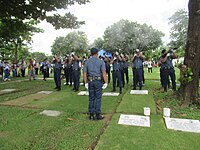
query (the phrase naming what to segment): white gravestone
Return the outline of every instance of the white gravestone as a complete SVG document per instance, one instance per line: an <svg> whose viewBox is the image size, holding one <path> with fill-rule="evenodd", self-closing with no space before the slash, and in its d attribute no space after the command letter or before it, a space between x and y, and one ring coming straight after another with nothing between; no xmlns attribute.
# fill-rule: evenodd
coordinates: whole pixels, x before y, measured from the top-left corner
<svg viewBox="0 0 200 150"><path fill-rule="evenodd" d="M130 115L121 114L119 119L118 124L126 125L139 126L146 127L150 127L150 117L146 116Z"/></svg>
<svg viewBox="0 0 200 150"><path fill-rule="evenodd" d="M12 92L16 90L17 89L5 89L0 91L4 92Z"/></svg>
<svg viewBox="0 0 200 150"><path fill-rule="evenodd" d="M55 117L60 115L62 113L58 111L49 110L45 110L39 114L49 116Z"/></svg>
<svg viewBox="0 0 200 150"><path fill-rule="evenodd" d="M76 95L82 96L86 96L84 95L88 96L89 94L89 92L87 91L81 91Z"/></svg>
<svg viewBox="0 0 200 150"><path fill-rule="evenodd" d="M145 95L143 94L148 94L148 90L132 90L131 89L130 94L140 94Z"/></svg>
<svg viewBox="0 0 200 150"><path fill-rule="evenodd" d="M104 91L103 96L119 96L119 93L111 92L105 92Z"/></svg>
<svg viewBox="0 0 200 150"><path fill-rule="evenodd" d="M171 118L165 118L165 122L168 129L170 129L182 131L191 132L200 133L200 121L198 120L183 119Z"/></svg>
<svg viewBox="0 0 200 150"><path fill-rule="evenodd" d="M51 91L42 91L38 92L38 94L51 94L53 92Z"/></svg>

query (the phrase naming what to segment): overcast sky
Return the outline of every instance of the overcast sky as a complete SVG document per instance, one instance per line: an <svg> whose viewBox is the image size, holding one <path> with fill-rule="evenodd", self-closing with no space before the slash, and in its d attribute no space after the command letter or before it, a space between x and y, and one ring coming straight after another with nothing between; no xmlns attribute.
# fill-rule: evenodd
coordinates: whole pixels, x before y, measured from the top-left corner
<svg viewBox="0 0 200 150"><path fill-rule="evenodd" d="M90 0L91 2L85 5L75 5L68 8L70 9L60 12L63 14L69 11L73 13L74 15L78 17L78 20L87 22L82 26L78 30L85 32L88 37L88 39L91 43L97 38L102 36L106 28L116 22L122 19L127 19L130 21L137 22L141 24L145 23L153 26L153 28L157 29L165 34L164 40L169 40L169 35L170 27L168 24L168 18L175 12L179 9L183 9L188 10L188 0ZM65 36L74 30L67 29L55 30L52 25L45 22L42 22L37 26L44 29L44 33L38 33L33 36L33 41L32 48L31 52L39 51L40 52L44 52L47 54L51 54L51 46L56 38L60 36Z"/></svg>

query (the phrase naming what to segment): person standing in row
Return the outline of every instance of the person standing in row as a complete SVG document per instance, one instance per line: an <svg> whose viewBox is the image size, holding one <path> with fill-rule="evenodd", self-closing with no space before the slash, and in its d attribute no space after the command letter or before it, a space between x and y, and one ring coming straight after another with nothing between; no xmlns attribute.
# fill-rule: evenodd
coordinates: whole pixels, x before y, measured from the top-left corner
<svg viewBox="0 0 200 150"><path fill-rule="evenodd" d="M31 77L33 77L33 80L35 80L34 67L33 60L31 59L29 59L28 69L29 81L31 81Z"/></svg>
<svg viewBox="0 0 200 150"><path fill-rule="evenodd" d="M147 63L148 73L152 73L152 61L150 59Z"/></svg>
<svg viewBox="0 0 200 150"><path fill-rule="evenodd" d="M74 87L72 90L74 90L74 92L75 92L79 91L80 81L80 73L81 75L80 65L81 61L80 63L80 58L76 55L75 54L73 51L71 55L72 59L72 73L73 77Z"/></svg>
<svg viewBox="0 0 200 150"><path fill-rule="evenodd" d="M136 89L137 84L139 84L139 90L142 90L143 82L142 84L143 78L143 63L144 57L142 53L142 52L139 51L139 49L136 49L134 54L132 58L131 59L132 64L133 76L133 90L137 90Z"/></svg>
<svg viewBox="0 0 200 150"><path fill-rule="evenodd" d="M47 57L42 64L42 70L43 76L43 80L46 81L46 79L48 76L48 66Z"/></svg>
<svg viewBox="0 0 200 150"><path fill-rule="evenodd" d="M113 53L113 58L110 63L111 63L113 68L112 71L113 84L113 88L112 92L116 92L116 82L118 82L118 85L120 89L120 94L122 94L122 86L121 75L120 66L121 68L120 64L122 60L118 52L117 51L114 55Z"/></svg>
<svg viewBox="0 0 200 150"><path fill-rule="evenodd" d="M169 76L170 76L172 83L172 88L175 92L176 90L176 80L175 71L173 66L172 59L175 59L177 57L175 53L172 51L166 52L168 51L164 50L162 52L161 62L163 67L163 75L162 73L164 92L167 92L167 87L169 80Z"/></svg>
<svg viewBox="0 0 200 150"><path fill-rule="evenodd" d="M61 90L61 70L62 66L60 57L55 56L53 60L54 68L54 80L56 85L55 90L56 88L58 92L59 91Z"/></svg>
<svg viewBox="0 0 200 150"><path fill-rule="evenodd" d="M27 66L25 61L22 59L21 64L21 73L22 77L25 77L25 71Z"/></svg>
<svg viewBox="0 0 200 150"><path fill-rule="evenodd" d="M110 64L110 59L106 54L104 60L104 61L106 68L106 73L108 77L108 83L110 83L110 67L111 69Z"/></svg>
<svg viewBox="0 0 200 150"><path fill-rule="evenodd" d="M124 56L123 59L124 63L123 64L123 68L126 79L126 83L128 84L129 83L129 79L128 68L129 64L128 63L128 56Z"/></svg>
<svg viewBox="0 0 200 150"><path fill-rule="evenodd" d="M92 57L88 59L85 63L83 71L83 76L85 84L85 87L88 89L89 93L89 103L88 107L89 117L90 120L101 120L105 117L101 115L101 111L102 93L102 87L104 90L107 86L107 83L105 66L104 62L98 58L98 50L97 48L93 48L92 47L91 52ZM103 83L102 81L104 81L104 85Z"/></svg>

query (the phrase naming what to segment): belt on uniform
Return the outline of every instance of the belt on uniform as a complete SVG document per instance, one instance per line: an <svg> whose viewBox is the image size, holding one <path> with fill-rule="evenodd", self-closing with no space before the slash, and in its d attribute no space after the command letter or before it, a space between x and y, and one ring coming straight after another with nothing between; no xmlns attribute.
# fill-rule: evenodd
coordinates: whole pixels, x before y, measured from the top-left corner
<svg viewBox="0 0 200 150"><path fill-rule="evenodd" d="M133 69L142 69L142 67L133 67Z"/></svg>
<svg viewBox="0 0 200 150"><path fill-rule="evenodd" d="M173 69L173 67L162 67L164 68L160 68L163 69Z"/></svg>
<svg viewBox="0 0 200 150"><path fill-rule="evenodd" d="M115 71L113 72L120 71L120 69L116 69L112 71Z"/></svg>
<svg viewBox="0 0 200 150"><path fill-rule="evenodd" d="M90 81L97 80L101 80L103 78L96 76L92 76L94 77L88 77L89 82Z"/></svg>
<svg viewBox="0 0 200 150"><path fill-rule="evenodd" d="M72 70L76 70L76 71L80 69L74 69Z"/></svg>

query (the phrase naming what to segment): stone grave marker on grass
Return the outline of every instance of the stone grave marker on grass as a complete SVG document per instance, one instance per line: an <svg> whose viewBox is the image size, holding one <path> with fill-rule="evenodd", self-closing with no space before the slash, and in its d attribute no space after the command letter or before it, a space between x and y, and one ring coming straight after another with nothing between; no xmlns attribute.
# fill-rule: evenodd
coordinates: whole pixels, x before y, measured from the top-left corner
<svg viewBox="0 0 200 150"><path fill-rule="evenodd" d="M81 91L76 95L82 96L86 96L84 95L88 96L89 94L89 92L87 91Z"/></svg>
<svg viewBox="0 0 200 150"><path fill-rule="evenodd" d="M102 96L119 96L119 93L113 92L104 92Z"/></svg>
<svg viewBox="0 0 200 150"><path fill-rule="evenodd" d="M142 94L143 95L148 94L148 90L132 90L131 89L130 94Z"/></svg>
<svg viewBox="0 0 200 150"><path fill-rule="evenodd" d="M48 110L43 110L45 111L39 113L42 115L43 115L55 117L59 116L61 113L60 111Z"/></svg>
<svg viewBox="0 0 200 150"><path fill-rule="evenodd" d="M41 94L51 94L53 92L51 91L41 91L37 93Z"/></svg>
<svg viewBox="0 0 200 150"><path fill-rule="evenodd" d="M169 118L165 117L165 120L166 126L169 130L170 129L181 131L192 132L196 133L200 133L200 121L198 120L185 119Z"/></svg>
<svg viewBox="0 0 200 150"><path fill-rule="evenodd" d="M126 125L139 126L146 127L150 127L150 117L146 116L133 115L129 115L121 114L119 119L118 124Z"/></svg>

